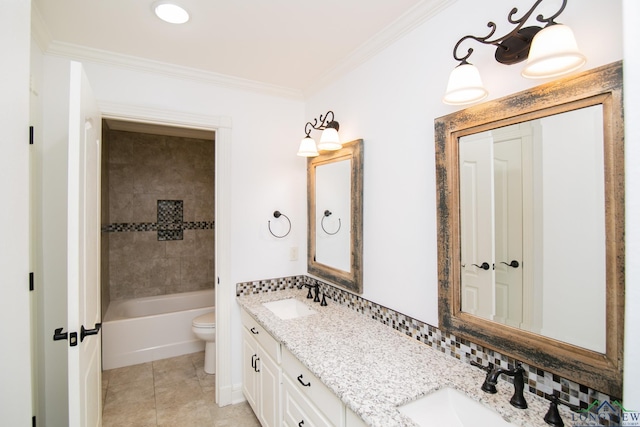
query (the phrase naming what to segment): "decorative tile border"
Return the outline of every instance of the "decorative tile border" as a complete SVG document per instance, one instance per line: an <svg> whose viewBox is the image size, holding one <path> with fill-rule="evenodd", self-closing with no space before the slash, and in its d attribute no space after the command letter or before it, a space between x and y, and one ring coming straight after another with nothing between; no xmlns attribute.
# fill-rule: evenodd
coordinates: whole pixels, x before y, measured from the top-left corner
<svg viewBox="0 0 640 427"><path fill-rule="evenodd" d="M435 327L375 303L311 277L303 275L241 283L236 284L236 296L288 289L305 285L319 285L320 291L332 300L395 329L441 352L453 357L467 364L472 360L485 365L497 365L510 369L514 367L516 360L493 350L447 333ZM527 374L527 382L529 391L547 399L555 394L559 395L560 400L583 409L589 408L595 401L604 402L621 401L621 399L612 397L534 366L521 363ZM620 421L614 415L611 421L601 417L599 425L608 426ZM594 425L593 420L589 417L589 425ZM596 414L597 405L591 410ZM507 381L512 383L512 378L506 377Z"/></svg>
<svg viewBox="0 0 640 427"><path fill-rule="evenodd" d="M102 227L101 232L131 232L154 231L158 230L158 223L114 223Z"/></svg>
<svg viewBox="0 0 640 427"><path fill-rule="evenodd" d="M158 223L113 223L102 227L101 232L130 232L153 231L158 231ZM197 221L195 222L182 222L182 230L196 230L215 229L215 221Z"/></svg>
<svg viewBox="0 0 640 427"><path fill-rule="evenodd" d="M195 230L214 229L214 221L206 221L184 222L183 217L184 208L182 200L157 200L157 215L158 221L155 223L121 223L109 224L102 227L101 232L127 232L150 231L157 231L158 241L183 240L183 230Z"/></svg>

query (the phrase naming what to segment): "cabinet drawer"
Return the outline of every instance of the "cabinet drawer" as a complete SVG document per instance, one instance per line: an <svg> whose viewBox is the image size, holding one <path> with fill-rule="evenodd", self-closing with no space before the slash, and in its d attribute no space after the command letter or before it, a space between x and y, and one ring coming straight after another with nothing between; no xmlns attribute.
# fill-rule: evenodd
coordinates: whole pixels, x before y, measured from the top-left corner
<svg viewBox="0 0 640 427"><path fill-rule="evenodd" d="M284 347L282 357L282 367L285 375L301 394L307 397L329 420L334 426L342 426L344 423L344 406L338 397L308 370L291 352Z"/></svg>
<svg viewBox="0 0 640 427"><path fill-rule="evenodd" d="M254 338L271 357L278 364L282 361L281 354L281 347L279 342L277 341L244 310L241 310L241 317L243 325L250 333Z"/></svg>
<svg viewBox="0 0 640 427"><path fill-rule="evenodd" d="M285 427L296 427L300 426L307 427L332 427L331 423L303 394L294 383L286 374L283 378L283 415Z"/></svg>

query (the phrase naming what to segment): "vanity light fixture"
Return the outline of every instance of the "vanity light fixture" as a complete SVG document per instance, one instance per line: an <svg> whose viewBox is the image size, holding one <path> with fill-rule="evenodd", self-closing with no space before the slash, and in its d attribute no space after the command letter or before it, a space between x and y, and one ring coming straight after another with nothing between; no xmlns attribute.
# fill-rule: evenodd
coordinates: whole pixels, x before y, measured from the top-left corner
<svg viewBox="0 0 640 427"><path fill-rule="evenodd" d="M543 28L536 26L523 27L542 0L537 0L531 8L519 19L513 19L518 11L517 7L512 9L507 18L510 24L517 25L512 31L501 37L490 40L498 27L491 21L486 24L490 29L489 34L483 37L468 35L461 38L453 48L453 57L461 63L451 72L443 102L452 105L462 105L480 101L489 94L482 83L478 69L467 61L473 52L473 48L469 48L464 56L458 55L458 49L465 40L472 39L484 44L496 45L495 59L502 64L511 65L527 60L522 76L528 78L547 78L560 76L576 70L586 63L586 58L579 50L572 31L568 26L556 23L555 19L562 13L568 1L563 0L561 8L553 15L545 19L542 14L536 16L536 21L547 24Z"/></svg>
<svg viewBox="0 0 640 427"><path fill-rule="evenodd" d="M166 22L174 24L181 24L186 23L189 19L189 13L185 9L178 5L169 1L161 1L163 0L153 3L153 9L156 15L161 19Z"/></svg>
<svg viewBox="0 0 640 427"><path fill-rule="evenodd" d="M324 116L322 115L311 122L307 122L305 126L305 136L301 141L297 155L304 157L314 157L319 155L319 151L334 151L342 148L338 133L339 128L339 124L335 119L333 111L328 111ZM309 135L313 129L322 130L320 141L316 146L315 140Z"/></svg>

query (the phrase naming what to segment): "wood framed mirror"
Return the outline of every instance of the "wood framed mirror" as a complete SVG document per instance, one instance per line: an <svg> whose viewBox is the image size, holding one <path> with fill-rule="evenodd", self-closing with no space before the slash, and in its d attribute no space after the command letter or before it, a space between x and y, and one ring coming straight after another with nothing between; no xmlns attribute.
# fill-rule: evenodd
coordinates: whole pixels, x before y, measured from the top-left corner
<svg viewBox="0 0 640 427"><path fill-rule="evenodd" d="M307 167L308 213L308 272L321 278L334 283L356 293L362 293L362 237L363 231L362 216L363 176L363 141L360 139L344 144L341 150L324 152L319 156L308 159Z"/></svg>
<svg viewBox="0 0 640 427"><path fill-rule="evenodd" d="M441 329L617 398L622 396L622 385L625 287L624 282L624 125L622 95L622 62L617 62L438 118L435 123L438 241L439 320ZM515 151L498 145L511 146L515 139L519 142ZM509 166L514 155L517 172ZM567 121L578 114L572 125Z"/></svg>

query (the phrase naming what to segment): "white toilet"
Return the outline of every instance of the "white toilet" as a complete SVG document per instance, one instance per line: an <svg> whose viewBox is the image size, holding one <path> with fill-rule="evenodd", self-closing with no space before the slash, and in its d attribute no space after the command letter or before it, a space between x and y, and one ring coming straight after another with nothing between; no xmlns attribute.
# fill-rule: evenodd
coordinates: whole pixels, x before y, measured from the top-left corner
<svg viewBox="0 0 640 427"><path fill-rule="evenodd" d="M215 311L206 313L193 319L192 324L192 330L197 337L205 341L204 371L208 374L215 374L215 359L216 355L215 350Z"/></svg>

